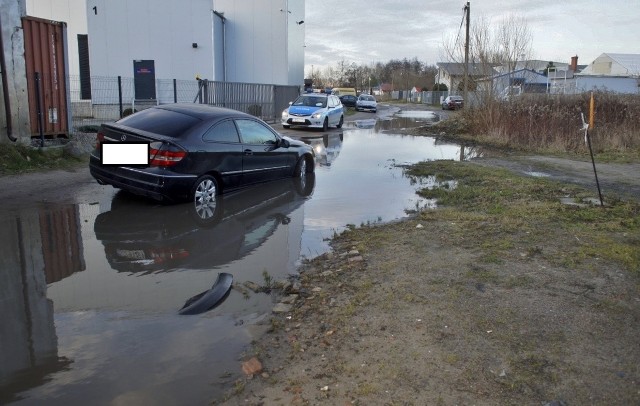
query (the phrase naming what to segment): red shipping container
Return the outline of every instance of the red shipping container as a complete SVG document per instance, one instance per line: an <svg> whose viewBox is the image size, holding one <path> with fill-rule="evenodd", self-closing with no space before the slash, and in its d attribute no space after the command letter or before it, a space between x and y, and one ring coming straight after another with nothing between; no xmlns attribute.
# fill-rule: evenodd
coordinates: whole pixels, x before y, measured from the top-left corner
<svg viewBox="0 0 640 406"><path fill-rule="evenodd" d="M66 61L66 23L27 16L21 18L24 32L25 59L28 90L31 132L33 136L40 136L39 127L38 106L35 73L38 72L40 76L40 87L39 92L42 102L40 106L41 110L44 135L48 138L64 137L68 136L69 128Z"/></svg>

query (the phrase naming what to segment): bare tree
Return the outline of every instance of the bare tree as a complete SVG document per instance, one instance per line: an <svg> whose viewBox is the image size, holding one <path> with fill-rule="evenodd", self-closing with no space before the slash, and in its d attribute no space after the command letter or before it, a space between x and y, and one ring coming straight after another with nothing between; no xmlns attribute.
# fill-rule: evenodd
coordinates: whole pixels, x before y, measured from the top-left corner
<svg viewBox="0 0 640 406"><path fill-rule="evenodd" d="M522 16L510 14L497 26L496 39L499 46L499 51L501 56L502 62L507 68L509 72L515 70L518 61L523 61L530 58L531 52L532 35L527 23L526 19Z"/></svg>
<svg viewBox="0 0 640 406"><path fill-rule="evenodd" d="M510 72L514 70L519 61L528 60L531 56L531 49L532 35L525 18L517 15L511 14L496 24L484 16L476 17L471 23L469 54L469 62L482 73L489 74L495 66L503 66L503 72ZM441 54L447 62L464 63L464 42L458 31L455 36L451 35L443 39ZM492 86L487 85L483 88L488 91L490 97L493 92ZM471 88L477 86L472 77Z"/></svg>

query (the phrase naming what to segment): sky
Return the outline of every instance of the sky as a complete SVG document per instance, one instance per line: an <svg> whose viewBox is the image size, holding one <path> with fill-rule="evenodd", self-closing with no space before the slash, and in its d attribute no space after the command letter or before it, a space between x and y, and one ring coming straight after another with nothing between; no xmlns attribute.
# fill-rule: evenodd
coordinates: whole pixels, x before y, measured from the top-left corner
<svg viewBox="0 0 640 406"><path fill-rule="evenodd" d="M415 58L430 65L446 61L443 56L442 45L445 39L458 36L466 1L441 0L305 0L305 77L310 77L312 69L323 69L327 66L334 66L341 61L366 65L378 62L386 62L392 59ZM640 54L640 0L564 0L560 1L506 0L470 0L470 22L473 27L474 20L482 17L494 25L508 14L515 14L525 18L532 35L532 59L569 63L572 56L578 55L578 64L587 65L603 53L617 53ZM459 38L464 42L464 25Z"/></svg>

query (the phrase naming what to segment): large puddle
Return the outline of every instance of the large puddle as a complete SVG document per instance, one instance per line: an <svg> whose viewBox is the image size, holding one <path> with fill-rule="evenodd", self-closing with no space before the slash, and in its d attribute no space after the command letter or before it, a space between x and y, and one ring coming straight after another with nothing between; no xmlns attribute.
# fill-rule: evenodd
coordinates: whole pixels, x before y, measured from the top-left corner
<svg viewBox="0 0 640 406"><path fill-rule="evenodd" d="M263 285L266 279L281 280L294 273L301 258L313 257L330 249L326 240L349 224L358 225L394 220L432 204L415 195L416 185L404 175L402 165L425 160L466 158L474 154L457 145L437 144L433 138L394 135L393 128L422 124L423 117L408 116L350 128L343 132L305 139L318 152L317 172L303 183L292 180L274 182L221 198L214 214L204 218L189 205L162 206L105 188L93 204L45 205L3 214L1 244L3 281L0 285L1 342L0 355L0 403L24 404L202 404L224 395L241 375L240 363L243 351L269 328L268 320L277 297L264 293L232 290L223 303L212 310L191 317L177 314L188 299L210 288L220 271L232 274L236 285L250 281Z"/></svg>

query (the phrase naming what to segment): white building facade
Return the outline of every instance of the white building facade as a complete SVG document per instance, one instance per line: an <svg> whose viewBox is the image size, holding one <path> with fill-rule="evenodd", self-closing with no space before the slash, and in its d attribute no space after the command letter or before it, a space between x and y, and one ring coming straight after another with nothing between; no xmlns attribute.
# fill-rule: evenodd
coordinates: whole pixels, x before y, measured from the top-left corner
<svg viewBox="0 0 640 406"><path fill-rule="evenodd" d="M624 54L604 53L597 58L576 76L576 88L581 92L595 90L612 91L610 92L636 94L640 93L640 54Z"/></svg>
<svg viewBox="0 0 640 406"><path fill-rule="evenodd" d="M302 85L304 73L304 22L304 4L303 0L158 0L150 1L128 0L86 0L86 17L88 32L91 76L120 77L133 77L135 73L134 61L151 61L145 69L152 68L156 79L193 80L197 77L217 81L290 85Z"/></svg>

